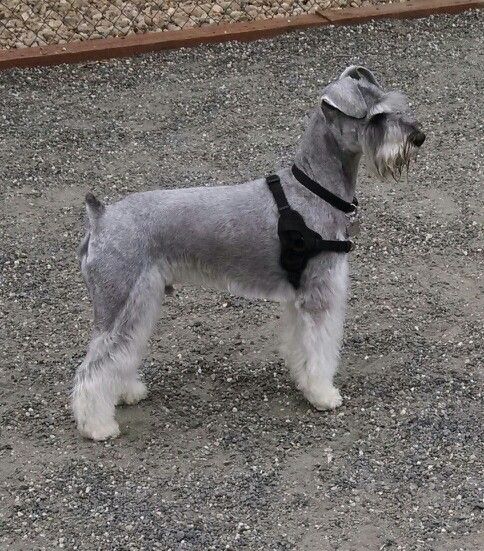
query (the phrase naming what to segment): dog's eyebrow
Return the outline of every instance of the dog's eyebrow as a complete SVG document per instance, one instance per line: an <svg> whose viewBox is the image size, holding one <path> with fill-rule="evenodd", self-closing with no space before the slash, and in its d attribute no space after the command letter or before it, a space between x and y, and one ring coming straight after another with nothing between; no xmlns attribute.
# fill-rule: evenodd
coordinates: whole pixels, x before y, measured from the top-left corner
<svg viewBox="0 0 484 551"><path fill-rule="evenodd" d="M382 99L370 108L368 115L371 116L381 113L394 113L396 114L405 112L405 110L409 108L407 98L403 93L399 92L388 92Z"/></svg>
<svg viewBox="0 0 484 551"><path fill-rule="evenodd" d="M368 115L370 117L379 114L384 113L388 113L392 112L391 108L387 105L384 103L378 103L370 108Z"/></svg>

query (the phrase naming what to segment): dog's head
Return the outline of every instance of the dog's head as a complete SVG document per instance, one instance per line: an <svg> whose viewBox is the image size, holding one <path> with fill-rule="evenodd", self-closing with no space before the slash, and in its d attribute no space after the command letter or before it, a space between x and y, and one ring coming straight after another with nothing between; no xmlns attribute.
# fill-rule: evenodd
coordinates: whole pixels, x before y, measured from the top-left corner
<svg viewBox="0 0 484 551"><path fill-rule="evenodd" d="M385 92L378 83L372 72L362 66L350 66L339 77L325 88L321 100L321 108L328 122L336 127L347 149L365 154L375 171L382 179L390 175L397 180L403 169L407 167L419 148L425 140L425 136L410 108L406 96L400 92L394 91Z"/></svg>

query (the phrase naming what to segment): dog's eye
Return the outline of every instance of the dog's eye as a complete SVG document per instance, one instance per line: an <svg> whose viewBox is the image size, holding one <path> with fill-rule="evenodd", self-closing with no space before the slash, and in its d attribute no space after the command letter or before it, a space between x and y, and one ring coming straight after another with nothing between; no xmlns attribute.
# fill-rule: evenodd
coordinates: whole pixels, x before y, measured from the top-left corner
<svg viewBox="0 0 484 551"><path fill-rule="evenodd" d="M369 121L370 124L377 124L381 123L386 119L387 115L386 113L382 112L383 113L378 113L372 116Z"/></svg>

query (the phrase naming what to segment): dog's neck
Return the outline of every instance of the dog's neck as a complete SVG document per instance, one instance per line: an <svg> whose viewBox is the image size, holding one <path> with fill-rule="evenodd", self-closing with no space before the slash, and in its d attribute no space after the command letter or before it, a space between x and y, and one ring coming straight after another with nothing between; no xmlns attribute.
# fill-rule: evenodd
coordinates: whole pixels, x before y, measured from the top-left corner
<svg viewBox="0 0 484 551"><path fill-rule="evenodd" d="M327 122L321 111L317 110L312 115L309 123L302 137L300 145L295 158L296 165L311 178L330 191L347 201L351 201L355 194L357 175L361 153L350 149L346 146L337 126Z"/></svg>

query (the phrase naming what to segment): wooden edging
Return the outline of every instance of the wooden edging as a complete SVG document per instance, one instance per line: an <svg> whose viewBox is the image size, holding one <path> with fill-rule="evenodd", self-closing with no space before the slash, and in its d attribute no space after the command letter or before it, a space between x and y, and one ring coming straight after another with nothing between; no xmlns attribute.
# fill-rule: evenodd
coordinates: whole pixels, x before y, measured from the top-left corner
<svg viewBox="0 0 484 551"><path fill-rule="evenodd" d="M387 18L414 18L443 13L457 13L468 9L484 7L484 0L409 0L405 3L382 4L336 10L321 10L316 14L239 23L214 25L186 30L155 32L143 34L135 34L122 38L112 38L73 42L66 44L6 50L0 50L0 69L4 69L90 61L121 57L173 48L189 47L205 43L223 42L230 40L251 40L271 37L288 31L316 26L357 24L372 20Z"/></svg>

